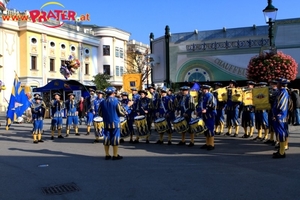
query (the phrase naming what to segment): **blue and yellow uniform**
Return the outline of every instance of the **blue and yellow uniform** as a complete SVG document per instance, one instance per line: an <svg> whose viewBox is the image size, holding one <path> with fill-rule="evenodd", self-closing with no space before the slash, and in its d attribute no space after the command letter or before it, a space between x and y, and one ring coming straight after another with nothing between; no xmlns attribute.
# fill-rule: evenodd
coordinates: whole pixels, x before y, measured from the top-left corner
<svg viewBox="0 0 300 200"><path fill-rule="evenodd" d="M225 112L226 102L222 100L218 100L218 95L222 95L223 94L218 94L218 89L222 87L222 83L217 82L213 85L215 85L215 92L214 90L213 94L217 100L217 106L216 111L217 113L215 119L215 133L216 135L220 135L223 134L225 122Z"/></svg>
<svg viewBox="0 0 300 200"><path fill-rule="evenodd" d="M33 124L33 132L32 130L33 136L33 143L43 142L42 137L43 127L43 123L46 107L40 96L36 96L34 99L34 100L31 105L32 118Z"/></svg>
<svg viewBox="0 0 300 200"><path fill-rule="evenodd" d="M54 131L57 130L58 132L58 138L65 138L61 135L61 131L63 122L64 104L62 100L60 100L61 94L59 93L54 93L54 97L55 99L51 101L51 122L51 128L50 126L51 132L51 140L55 139L54 138Z"/></svg>
<svg viewBox="0 0 300 200"><path fill-rule="evenodd" d="M122 98L120 102L121 102L122 105L125 110L126 116L126 128L128 127L129 132L129 136L131 136L133 131L133 124L134 118L131 118L131 114L133 110L132 105L133 105L133 101L129 99L128 98L128 93L126 92L122 92L121 94L121 98ZM124 142L124 138L121 137L120 143ZM124 131L126 131L125 129ZM126 136L127 138L127 135Z"/></svg>
<svg viewBox="0 0 300 200"><path fill-rule="evenodd" d="M69 99L65 101L66 115L67 113L66 126L67 131L66 133L66 137L68 137L70 132L71 126L73 125L75 131L75 135L79 136L80 135L78 132L78 125L79 121L78 116L77 103L75 99L75 94L71 93L69 95L68 93Z"/></svg>
<svg viewBox="0 0 300 200"><path fill-rule="evenodd" d="M149 113L151 116L151 121L150 126L148 123L150 132L151 134L151 126L154 121L156 117L155 109L157 106L158 101L159 97L159 94L156 90L155 92L155 87L153 86L149 86L151 87L148 87L149 92L147 97L151 99L152 101L153 107L150 111Z"/></svg>
<svg viewBox="0 0 300 200"><path fill-rule="evenodd" d="M86 97L84 102L86 115L87 119L87 131L86 135L89 135L90 133L90 129L93 123L94 116L96 112L94 106L94 102L96 98L95 91L94 89L90 89L89 92L90 90L90 96Z"/></svg>
<svg viewBox="0 0 300 200"><path fill-rule="evenodd" d="M278 138L280 143L280 147L279 151L273 154L273 158L284 158L285 156L285 149L287 141L289 134L287 121L288 111L288 104L289 96L288 92L285 87L289 82L288 80L284 79L280 79L278 82L278 94L276 98L275 99L274 104L272 110L273 114L274 126L274 131Z"/></svg>
<svg viewBox="0 0 300 200"><path fill-rule="evenodd" d="M189 93L190 87L186 86L184 86L180 88L181 92L180 98L178 102L177 104L176 102L176 111L177 115L179 112L180 117L184 117L188 125L191 120L191 116L193 111L195 111L195 106L194 99ZM185 145L186 143L185 139L186 132L182 132L184 133L181 133L181 141L177 144L180 145ZM194 134L190 132L190 136L191 140L189 146L194 146Z"/></svg>
<svg viewBox="0 0 300 200"><path fill-rule="evenodd" d="M276 145L276 138L274 139L275 132L274 131L274 122L273 118L274 118L272 110L270 110L268 114L269 128L269 132L270 136L269 140L268 140L263 143L268 144ZM278 92L277 85L277 81L274 80L269 83L271 87L270 92L269 90L270 100L271 108L275 107L274 106L275 100L277 98Z"/></svg>
<svg viewBox="0 0 300 200"><path fill-rule="evenodd" d="M258 134L256 138L253 139L255 140L264 140L268 138L269 131L269 127L268 112L267 110L256 110L255 113L255 125L258 132ZM258 87L266 87L267 83L265 82L260 82L256 85L258 85ZM263 129L264 131L264 138L262 135Z"/></svg>
<svg viewBox="0 0 300 200"><path fill-rule="evenodd" d="M136 111L138 116L142 115L145 116L146 120L146 125L148 128L148 132L150 133L146 135L146 143L149 143L149 138L151 131L150 132L151 128L152 118L151 111L152 111L154 107L153 104L152 99L148 98L147 95L148 94L147 91L143 90L141 90L139 91L140 97L136 104ZM136 138L134 142L137 143L139 142L139 135L137 132Z"/></svg>
<svg viewBox="0 0 300 200"><path fill-rule="evenodd" d="M210 91L211 86L207 85L202 85L201 87L203 94L203 99L202 106L199 106L197 110L197 113L202 113L203 120L207 129L204 133L204 134L206 138L206 144L205 144L201 147L202 149L213 150L214 148L214 129L216 112L217 102L215 97Z"/></svg>
<svg viewBox="0 0 300 200"><path fill-rule="evenodd" d="M228 89L227 90L227 101L226 105L227 119L228 133L227 131L226 135L236 137L238 136L240 123L239 116L239 110L241 105L241 101L238 101L234 99L234 95L237 99L240 96L242 96L242 94L239 94L239 92L236 87L237 84L235 80L230 80ZM232 136L231 134L232 128L235 127L235 132Z"/></svg>
<svg viewBox="0 0 300 200"><path fill-rule="evenodd" d="M253 104L252 105L250 100L250 105L247 101L246 103L247 99L244 99L244 101L242 105L242 127L244 128L244 132L245 132L242 138L246 138L253 137L254 128L255 120L255 108ZM247 84L248 85L247 88L244 88L244 92L245 96L249 93L249 96L251 96L253 87L256 85L255 82L251 81L248 81ZM250 132L248 132L248 127L250 128Z"/></svg>
<svg viewBox="0 0 300 200"><path fill-rule="evenodd" d="M94 107L95 113L93 117L94 118L99 116L98 110L99 110L101 102L104 100L103 95L105 95L105 93L103 91L99 90L96 91L97 96L94 101ZM103 128L103 122L99 122L93 121L93 123L95 130L95 138L94 143L98 143L99 141L103 136L104 129Z"/></svg>
<svg viewBox="0 0 300 200"><path fill-rule="evenodd" d="M137 107L137 102L140 98L140 94L139 96L138 92L136 88L131 88L132 93L131 95L131 99L129 99L133 101L133 105L131 107L131 112L129 114L128 121L128 125L130 132L130 143L131 143L135 142L133 140L134 130L133 126L134 122L134 119L137 115L136 109Z"/></svg>
<svg viewBox="0 0 300 200"><path fill-rule="evenodd" d="M173 116L174 110L173 101L170 96L167 95L167 88L165 87L164 86L161 90L161 94L159 99L157 100L156 109L156 118L165 118L166 121L169 128L168 133L168 145L170 145L172 144L171 139L172 141L172 128L171 121L173 120ZM155 143L159 144L163 144L163 134L165 133L159 133L160 137L158 141Z"/></svg>
<svg viewBox="0 0 300 200"><path fill-rule="evenodd" d="M106 160L110 159L111 157L109 153L109 145L113 146L113 160L123 159L122 158L122 156L118 155L118 148L120 137L120 118L121 116L125 117L125 111L120 102L115 96L116 94L116 89L113 87L109 87L104 91L107 95L106 99L101 102L100 104L99 111L99 116L103 117L104 127L104 138L103 142L106 156L105 157Z"/></svg>

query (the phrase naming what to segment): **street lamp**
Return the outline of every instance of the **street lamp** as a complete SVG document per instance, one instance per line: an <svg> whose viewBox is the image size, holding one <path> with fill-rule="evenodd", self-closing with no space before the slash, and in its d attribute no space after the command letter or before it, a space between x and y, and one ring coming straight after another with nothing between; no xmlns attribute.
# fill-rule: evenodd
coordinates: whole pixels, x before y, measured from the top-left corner
<svg viewBox="0 0 300 200"><path fill-rule="evenodd" d="M170 66L169 49L169 40L171 35L170 33L170 29L168 25L165 28L165 41L166 63L166 79L165 84L166 82L166 87L170 87Z"/></svg>
<svg viewBox="0 0 300 200"><path fill-rule="evenodd" d="M278 9L272 5L272 0L268 0L268 4L266 8L263 11L265 18L267 24L269 25L268 34L270 42L270 47L272 48L276 45L274 44L273 43L274 34L273 31L273 26L276 20L277 13Z"/></svg>
<svg viewBox="0 0 300 200"><path fill-rule="evenodd" d="M151 31L150 36L150 54L154 53L153 52L153 47L154 35ZM150 72L151 74L151 85L153 86L154 85L153 80L153 75L152 66L150 66L151 70ZM147 77L147 88L148 86L148 75ZM147 68L148 70L148 66L147 64Z"/></svg>

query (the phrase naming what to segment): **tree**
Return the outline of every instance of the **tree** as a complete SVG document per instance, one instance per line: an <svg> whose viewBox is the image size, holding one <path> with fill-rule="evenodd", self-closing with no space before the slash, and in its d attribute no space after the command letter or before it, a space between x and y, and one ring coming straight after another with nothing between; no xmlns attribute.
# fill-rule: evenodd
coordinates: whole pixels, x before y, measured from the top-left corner
<svg viewBox="0 0 300 200"><path fill-rule="evenodd" d="M149 84L148 82L148 78L151 73L151 67L149 66L148 55L148 49L146 49L145 53L140 52L139 50L129 49L127 53L127 57L125 58L126 66L125 73L128 74L134 74L138 73L142 74L142 82L145 83Z"/></svg>
<svg viewBox="0 0 300 200"><path fill-rule="evenodd" d="M279 52L276 54L272 53L263 53L259 55L252 58L251 59L248 65L247 72L247 77L249 80L258 81L256 82L264 81L269 82L267 81L275 80L280 78L284 78L290 80L295 80L298 72L298 65L297 63L292 57L281 52Z"/></svg>
<svg viewBox="0 0 300 200"><path fill-rule="evenodd" d="M106 74L100 73L96 74L98 75L93 76L93 80L91 81L97 86L95 87L99 90L103 90L109 86L110 86L110 83L108 81L111 77L111 76Z"/></svg>

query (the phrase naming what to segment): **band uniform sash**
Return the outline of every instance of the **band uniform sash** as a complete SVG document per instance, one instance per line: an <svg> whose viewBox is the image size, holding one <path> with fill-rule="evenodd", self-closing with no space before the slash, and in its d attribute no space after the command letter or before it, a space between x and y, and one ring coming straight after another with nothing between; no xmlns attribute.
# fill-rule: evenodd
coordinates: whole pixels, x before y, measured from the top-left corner
<svg viewBox="0 0 300 200"><path fill-rule="evenodd" d="M267 87L263 87L261 88L254 88L252 91L253 99L253 103L255 107L255 110L267 110L271 109L271 107L269 99L269 88Z"/></svg>

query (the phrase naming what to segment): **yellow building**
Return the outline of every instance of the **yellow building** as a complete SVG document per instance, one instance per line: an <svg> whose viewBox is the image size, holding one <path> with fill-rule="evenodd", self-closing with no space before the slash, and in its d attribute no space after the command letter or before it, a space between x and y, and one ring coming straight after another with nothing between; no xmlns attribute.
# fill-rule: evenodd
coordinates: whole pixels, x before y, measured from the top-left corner
<svg viewBox="0 0 300 200"><path fill-rule="evenodd" d="M52 26L60 25L58 21L51 21L40 23L36 22L3 20L1 11L0 13L0 56L0 80L6 84L6 89L0 93L0 111L4 111L10 98L15 72L18 75L22 85L32 89L36 87L42 87L52 80L57 79L64 79L60 72L60 68L64 61L71 55L80 60L81 66L69 79L78 81L85 85L94 85L92 81L94 76L99 73L105 73L111 75L110 84L118 88L122 88L122 75L126 68L126 62L124 62L127 50L127 43L131 33L112 27L107 27L91 25L82 25L66 23L59 27L51 28L45 25L45 23ZM21 13L15 10L5 10L12 15Z"/></svg>
<svg viewBox="0 0 300 200"><path fill-rule="evenodd" d="M63 62L71 55L80 60L81 64L80 68L69 79L79 80L83 84L92 85L93 76L98 69L97 60L91 58L99 56L97 52L99 42L98 38L89 33L85 33L82 31L77 31L76 26L66 25L61 28L49 28L41 24L26 22L20 22L2 21L0 24L0 52L3 56L1 60L0 79L7 85L7 90L1 92L0 97L0 110L4 110L9 100L13 83L14 74L17 73L22 84L32 88L45 86L50 81L56 79L65 79L60 73L60 68Z"/></svg>

